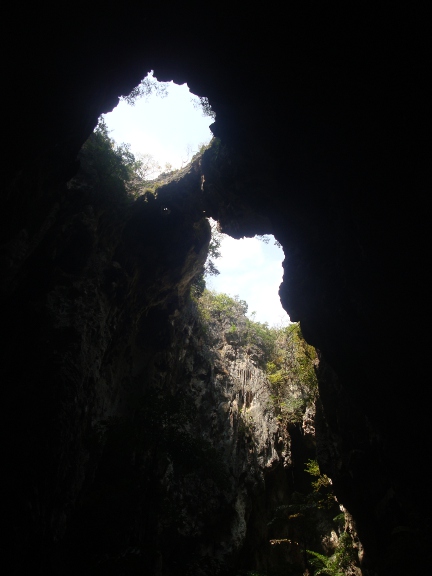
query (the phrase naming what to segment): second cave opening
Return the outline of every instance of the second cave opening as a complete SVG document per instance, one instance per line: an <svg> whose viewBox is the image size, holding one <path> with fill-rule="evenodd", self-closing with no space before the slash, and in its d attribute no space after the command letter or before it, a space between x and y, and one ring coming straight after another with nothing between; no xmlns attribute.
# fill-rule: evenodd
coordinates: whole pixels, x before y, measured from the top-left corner
<svg viewBox="0 0 432 576"><path fill-rule="evenodd" d="M141 82L129 96L121 98L119 103L113 111L102 116L110 136L117 146L126 146L140 164L140 174L150 182L162 174L171 174L184 168L195 154L208 145L212 137L210 126L216 117L206 98L193 95L186 84L180 85L170 82L159 82L152 71ZM270 235L250 237L235 239L226 234L220 234L220 256L217 262L218 275L206 275L207 287L218 292L224 292L231 296L237 296L248 303L250 316L271 326L281 326L289 323L289 317L281 305L278 293L283 274L282 264L284 255L281 245Z"/></svg>

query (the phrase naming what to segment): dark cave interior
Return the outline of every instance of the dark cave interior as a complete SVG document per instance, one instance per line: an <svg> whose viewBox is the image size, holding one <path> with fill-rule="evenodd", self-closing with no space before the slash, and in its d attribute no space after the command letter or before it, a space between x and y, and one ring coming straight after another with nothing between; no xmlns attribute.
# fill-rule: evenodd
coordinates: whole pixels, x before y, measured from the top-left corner
<svg viewBox="0 0 432 576"><path fill-rule="evenodd" d="M14 5L4 23L4 97L3 206L1 213L2 311L3 339L1 369L7 466L4 519L9 563L19 573L68 573L56 567L55 545L61 541L86 475L79 448L89 412L113 414L125 397L126 379L147 370L151 357L169 342L168 319L181 305L186 288L202 259L209 232L202 222L202 210L220 222L224 232L236 237L272 232L286 251L281 301L293 321L300 321L305 338L322 353L318 454L319 465L332 478L338 499L353 515L365 550L363 574L374 576L421 573L430 553L429 463L426 457L430 424L421 407L429 374L426 362L429 210L427 200L431 190L428 20L419 7L369 11L363 6L345 5L336 9L294 3L253 8L242 3L125 3L101 8L79 1L65 7L48 3ZM201 205L193 193L199 176L192 171L175 194L168 189L163 200L178 217L174 225L139 205L128 211L102 194L90 200L85 189L69 196L65 184L77 171L76 155L102 113L110 111L152 68L159 79L187 84L195 94L207 96L218 118L211 128L226 152L201 166L206 181ZM65 313L75 301L76 325L59 331L59 309ZM112 295L109 286L115 281L120 288ZM106 263L120 260L122 270ZM117 315L106 324L114 306Z"/></svg>

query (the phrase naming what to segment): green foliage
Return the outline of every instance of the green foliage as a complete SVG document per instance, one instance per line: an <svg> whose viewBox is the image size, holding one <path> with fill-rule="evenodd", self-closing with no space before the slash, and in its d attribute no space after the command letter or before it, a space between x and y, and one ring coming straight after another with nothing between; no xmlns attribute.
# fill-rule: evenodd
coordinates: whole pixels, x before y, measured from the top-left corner
<svg viewBox="0 0 432 576"><path fill-rule="evenodd" d="M213 303L213 307L214 313L218 315L220 319L221 318L232 320L238 319L240 315L241 316L245 315L247 311L248 307L247 303L243 300L241 300L237 297L232 298L226 294L222 293L213 293L214 297Z"/></svg>
<svg viewBox="0 0 432 576"><path fill-rule="evenodd" d="M214 327L224 330L225 338L235 346L243 346L256 357L255 350L259 349L264 360L262 363L267 373L271 395L271 404L274 412L282 425L300 423L308 406L317 399L318 389L315 368L317 357L315 349L304 341L299 324L295 324L282 328L273 328L246 317L247 304L237 296L232 297L226 294L205 290L196 301L202 324L210 330ZM331 480L321 472L317 460L309 460L305 465L305 470L311 477L310 481L305 483L307 494L294 493L289 504L279 507L269 526L273 531L286 530L287 524L297 539L304 538L300 547L315 546L319 541L317 527L323 516L328 515L332 518L336 514L337 504L333 494ZM337 548L331 557L311 552L311 563L319 574L341 575L348 564L353 565L352 544L349 536L342 534ZM238 434L249 439L254 437L255 423L244 407L239 410ZM335 526L335 530L341 530L340 526Z"/></svg>
<svg viewBox="0 0 432 576"><path fill-rule="evenodd" d="M329 479L326 477L328 481L321 484L311 480L310 490L305 493L295 492L292 494L290 504L281 506L276 509L275 516L270 524L276 524L287 520L292 524L293 522L300 527L300 532L305 535L314 533L317 522L317 515L319 511L334 509L337 505Z"/></svg>
<svg viewBox="0 0 432 576"><path fill-rule="evenodd" d="M345 514L342 512L333 518L333 522L339 526L343 527L343 526L345 522Z"/></svg>
<svg viewBox="0 0 432 576"><path fill-rule="evenodd" d="M147 153L142 155L141 153L136 155L135 160L134 170L135 174L134 175L136 179L138 179L140 183L145 182L151 182L157 175L161 171L161 167L152 155Z"/></svg>
<svg viewBox="0 0 432 576"><path fill-rule="evenodd" d="M339 541L334 553L328 557L315 551L307 550L307 553L312 557L310 560L311 565L315 568L314 576L324 575L333 576L346 576L348 569L357 563L356 555L351 537L347 532L343 532L340 537Z"/></svg>
<svg viewBox="0 0 432 576"><path fill-rule="evenodd" d="M158 82L156 78L153 75L153 71L151 71L140 83L137 87L135 87L129 95L121 98L121 99L129 104L129 105L134 106L137 100L143 98L147 100L150 95L154 94L160 97L166 97L168 93L169 83L165 82Z"/></svg>
<svg viewBox="0 0 432 576"><path fill-rule="evenodd" d="M206 288L206 282L203 274L198 274L193 280L190 291L190 295L192 300L196 303L203 293ZM208 322L210 318L208 314L204 319L204 311L201 311L201 314L203 322Z"/></svg>
<svg viewBox="0 0 432 576"><path fill-rule="evenodd" d="M211 106L209 101L207 97L199 96L195 96L195 94L191 100L195 108L201 109L203 116L208 117L215 119L216 115Z"/></svg>
<svg viewBox="0 0 432 576"><path fill-rule="evenodd" d="M301 422L308 404L314 401L318 392L315 365L317 358L315 349L306 343L301 333L299 324L292 324L285 328L274 329L273 334L274 340L266 368L272 394L271 397L275 411L280 421L293 424Z"/></svg>
<svg viewBox="0 0 432 576"><path fill-rule="evenodd" d="M309 555L314 556L310 560L310 564L315 568L314 575L316 576L324 574L331 576L344 576L344 573L340 571L340 570L335 557L334 556L328 557L324 555L314 551L307 550Z"/></svg>
<svg viewBox="0 0 432 576"><path fill-rule="evenodd" d="M222 239L222 234L219 228L218 223L210 219L211 233L211 237L208 249L208 256L205 264L204 271L204 276L215 276L219 274L219 271L215 265L214 261L220 258L221 256L220 248Z"/></svg>
<svg viewBox="0 0 432 576"><path fill-rule="evenodd" d="M356 554L350 534L343 531L339 538L338 545L331 556L326 556L315 551L307 550L308 554L311 556L310 563L315 569L314 576L325 574L331 576L344 576L349 568L357 564ZM305 471L317 480L311 481L312 492L304 497L303 506L303 513L308 506L310 509L331 508L335 503L335 499L333 494L331 481L326 475L321 473L317 460L309 459L305 466ZM339 531L343 525L346 518L343 513L333 518L333 522L338 526Z"/></svg>
<svg viewBox="0 0 432 576"><path fill-rule="evenodd" d="M309 473L310 475L315 476L320 476L320 471L319 466L317 461L309 459L306 465L305 471Z"/></svg>
<svg viewBox="0 0 432 576"><path fill-rule="evenodd" d="M304 493L296 491L291 494L290 503L277 507L269 526L273 533L286 532L287 528L294 534L297 540L301 542L300 546L305 548L318 545L321 540L321 536L319 527L323 520L323 516L331 518L337 510L338 505L334 497L330 480L326 477L324 482L320 482L324 477L321 473L316 460L309 460L305 465L305 471L309 473L313 479ZM340 527L335 525L335 530L339 531Z"/></svg>
<svg viewBox="0 0 432 576"><path fill-rule="evenodd" d="M149 178L160 168L150 155L142 155L136 158L130 149L130 145L124 143L117 145L114 140L110 138L108 128L102 116L95 129L83 146L79 154L82 172L85 176L86 181L91 183L102 191L106 196L135 197L146 192L154 194L155 188Z"/></svg>
<svg viewBox="0 0 432 576"><path fill-rule="evenodd" d="M212 142L212 140L208 141L210 142L202 142L198 144L198 150L196 154L202 154L211 146Z"/></svg>
<svg viewBox="0 0 432 576"><path fill-rule="evenodd" d="M125 184L129 179L129 173L128 164L130 160L127 148L116 148L113 140L110 139L107 127L103 119L104 118L100 118L97 126L83 146L79 155L82 170L91 176L89 179L92 183L97 185L106 192L119 193L126 196L126 188Z"/></svg>
<svg viewBox="0 0 432 576"><path fill-rule="evenodd" d="M304 341L298 324L292 324L285 328L270 328L267 323L261 323L246 317L248 306L246 302L237 296L232 297L226 294L205 289L200 293L194 292L201 320L207 327L213 323L226 324L228 333L238 335L237 344L254 348L260 351L260 362L266 369L276 413L280 419L286 422L297 422L301 420L308 403L314 400L317 394L317 383L314 365L317 357L315 349Z"/></svg>
<svg viewBox="0 0 432 576"><path fill-rule="evenodd" d="M247 340L248 344L256 345L263 353L263 362L269 361L274 352L277 335L277 329L270 328L267 323L261 323L248 318L246 320Z"/></svg>
<svg viewBox="0 0 432 576"><path fill-rule="evenodd" d="M318 492L322 489L324 489L333 501L333 496L330 489L331 485L331 481L329 477L325 474L321 474L318 463L316 460L309 459L306 465L305 471L311 475L317 478L311 484L315 492Z"/></svg>
<svg viewBox="0 0 432 576"><path fill-rule="evenodd" d="M215 276L219 274L215 261L221 257L220 246L221 246L222 236L217 222L211 219L208 219L211 230L211 236L208 248L207 258L202 273L196 276L191 286L191 296L196 299L202 296L206 286L205 278L208 276Z"/></svg>
<svg viewBox="0 0 432 576"><path fill-rule="evenodd" d="M246 302L237 296L232 297L224 293L219 293L205 289L202 293L196 300L199 313L202 325L207 333L211 326L219 325L229 334L236 337L233 341L239 346L247 347L250 351L254 350L258 352L259 361L263 368L272 353L276 336L275 330L270 328L267 323L263 323L257 322L246 317L248 306Z"/></svg>
<svg viewBox="0 0 432 576"><path fill-rule="evenodd" d="M284 400L280 401L277 396L271 396L277 406L278 406L279 412L277 416L278 420L282 422L288 422L292 424L301 423L305 412L306 406L306 402L304 398L300 397L289 397Z"/></svg>
<svg viewBox="0 0 432 576"><path fill-rule="evenodd" d="M246 302L236 297L233 298L224 293L218 293L215 291L205 289L199 301L199 309L205 313L203 316L209 320L207 321L224 321L232 325L238 326L242 320L245 321L245 315L248 307Z"/></svg>
<svg viewBox="0 0 432 576"><path fill-rule="evenodd" d="M324 517L328 517L338 506L333 493L330 479L321 473L319 466L316 460L309 459L305 465L305 471L315 479L310 482L311 490L305 493L295 492L291 494L290 503L279 507L275 510L275 514L268 527L273 531L286 531L288 525L291 533L295 534L301 548L306 550L310 557L308 561L313 570L313 575L345 576L353 573L353 567L358 565L357 554L351 536L348 532L343 531L343 525L345 521L345 517L343 513L334 517L335 529L339 534L338 544L331 555L327 556L322 553L307 549L312 546L319 546L323 539L318 528Z"/></svg>
<svg viewBox="0 0 432 576"><path fill-rule="evenodd" d="M271 237L270 235L257 235L254 237L265 244L269 244ZM280 242L275 239L274 240L274 245L280 247L282 247L281 246Z"/></svg>
<svg viewBox="0 0 432 576"><path fill-rule="evenodd" d="M315 369L317 358L315 349L304 341L299 324L293 324L284 328L270 328L267 323L261 323L246 317L248 307L247 303L236 296L232 297L226 294L204 289L200 294L196 294L196 301L202 325L207 334L212 325L220 324L230 337L230 341L238 346L248 347L250 352L256 351L255 357L258 363L266 369L271 395L271 403L276 416L283 425L301 423L308 405L316 399L318 391Z"/></svg>

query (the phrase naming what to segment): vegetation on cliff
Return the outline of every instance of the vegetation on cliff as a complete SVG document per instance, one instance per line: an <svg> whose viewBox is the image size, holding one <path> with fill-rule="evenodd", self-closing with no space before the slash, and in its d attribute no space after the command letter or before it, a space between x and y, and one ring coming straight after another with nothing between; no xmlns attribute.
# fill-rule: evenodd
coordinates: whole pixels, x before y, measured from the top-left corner
<svg viewBox="0 0 432 576"><path fill-rule="evenodd" d="M136 196L146 183L144 162L137 159L132 153L128 144L117 145L114 140L110 138L107 126L101 117L94 131L83 145L79 154L79 158L81 166L81 171L87 183L91 183L104 191L105 196Z"/></svg>
<svg viewBox="0 0 432 576"><path fill-rule="evenodd" d="M166 165L164 171L151 154L143 154L133 155L130 144L124 143L118 144L110 137L108 128L102 116L96 128L81 148L78 156L81 170L75 181L80 179L98 189L103 190L105 197L128 198L133 199L146 194L155 194L158 188L167 183L182 171L173 169L171 165ZM203 143L198 152L192 157L192 161L207 148ZM212 273L211 267L205 273Z"/></svg>
<svg viewBox="0 0 432 576"><path fill-rule="evenodd" d="M259 366L263 368L267 375L273 406L278 419L285 424L301 422L306 409L316 399L318 391L315 370L318 362L316 350L303 339L299 323L293 323L286 327L271 327L266 323L262 323L246 316L248 304L237 296L232 297L226 294L205 289L196 301L203 329L209 332L219 324L226 333L228 338L238 346L246 347L249 353Z"/></svg>
<svg viewBox="0 0 432 576"><path fill-rule="evenodd" d="M264 465L259 468L256 443L258 418L248 408L252 399L243 390L249 368L264 375L266 393L262 412L268 415L273 427L271 450L277 462L277 442L289 444L289 430L300 430L308 410L312 410L318 394L315 370L318 361L316 351L304 341L299 324L274 328L247 316L248 306L245 300L205 289L204 275L215 274L220 242L216 225L214 223L208 258L202 276L191 286L193 321L183 309L169 329L178 330L175 353L160 351L154 369L143 386L144 392L135 400L133 411L99 422L94 452L101 452L99 470L82 511L82 521L89 531L100 534L113 550L107 561L118 566L135 558L135 546L141 550L139 562L156 561L155 550L165 550L165 541L186 543L200 551L206 539L205 532L220 521L225 528L223 505L229 510L232 503L226 493L236 494L244 476L233 474L228 464L225 434L230 438L238 467L245 470L248 481L259 492L263 487L248 470L255 468L257 478L264 478ZM340 557L337 547L329 547L325 556L317 538L321 514L333 516L338 512L330 481L319 473L318 465L303 461L299 464L311 478L298 490L286 495L287 503L268 510L270 523L267 542L296 544L304 556L299 565L306 566L306 549L320 550L312 556L313 561L329 563L317 566L317 570L330 569L333 557ZM154 194L160 179L153 181L150 188L142 165L126 145L115 145L102 121L80 152L82 186L89 184L109 198L128 200L144 193ZM243 357L242 388L233 386L234 378L217 352L222 341L235 357ZM144 538L138 529L137 510L150 510L161 532ZM288 448L287 455L280 459L288 469L292 463ZM200 556L197 561L201 567L214 559ZM119 529L125 534L125 544L116 542ZM191 564L190 554L184 551L183 562ZM109 509L117 512L111 519L105 512ZM225 383L219 391L219 378ZM84 539L90 534L80 530ZM219 573L213 568L206 573ZM289 492L288 482L283 488ZM226 397L221 393L229 389Z"/></svg>
<svg viewBox="0 0 432 576"><path fill-rule="evenodd" d="M248 304L238 297L206 289L194 299L202 331L210 346L220 342L221 337L240 354L246 353L251 361L265 373L270 401L268 408L278 421L281 430L301 429L308 412L313 414L318 397L318 386L316 374L318 359L316 350L305 341L298 322L285 327L271 327L246 316ZM293 574L303 574L306 565L313 575L343 576L349 574L358 574L356 554L351 535L347 530L345 517L336 501L331 480L327 475L321 473L318 463L313 456L303 463L303 479L290 494L287 503L276 507L268 526L271 547L285 555ZM239 430L249 437L253 437L254 427L250 416L244 406L240 409ZM272 574L283 574L276 569ZM247 574L259 574L253 571Z"/></svg>

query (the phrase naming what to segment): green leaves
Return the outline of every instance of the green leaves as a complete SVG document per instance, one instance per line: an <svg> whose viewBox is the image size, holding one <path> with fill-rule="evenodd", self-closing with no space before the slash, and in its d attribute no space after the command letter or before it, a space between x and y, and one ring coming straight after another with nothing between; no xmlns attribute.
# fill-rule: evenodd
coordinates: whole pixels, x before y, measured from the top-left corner
<svg viewBox="0 0 432 576"><path fill-rule="evenodd" d="M343 532L339 538L339 541L334 554L329 557L314 551L308 550L305 551L312 557L310 560L311 565L315 568L314 576L318 576L324 574L330 576L345 576L349 567L357 564L357 560L351 537L347 532Z"/></svg>
<svg viewBox="0 0 432 576"><path fill-rule="evenodd" d="M344 576L344 574L339 568L337 560L334 555L329 557L313 551L307 550L307 553L314 557L310 559L311 565L316 569L313 576L317 576L325 574L331 576Z"/></svg>
<svg viewBox="0 0 432 576"><path fill-rule="evenodd" d="M323 487L328 495L328 490L331 486L331 481L329 477L325 474L321 474L318 463L316 460L309 459L306 465L305 471L311 475L317 477L317 480L313 481L311 484L315 492L319 492ZM333 500L333 496L334 495L330 494L331 500Z"/></svg>
<svg viewBox="0 0 432 576"><path fill-rule="evenodd" d="M246 317L248 309L248 304L237 296L232 297L224 293L219 293L205 289L196 299L202 323L208 325L213 322L226 324L228 332L238 334L238 345L256 347L261 353L260 362L266 370L277 411L286 421L295 422L300 421L308 403L314 400L317 394L317 381L315 373L315 363L317 363L317 355L315 349L304 341L298 324L293 324L284 328L270 328L267 323L261 323Z"/></svg>
<svg viewBox="0 0 432 576"><path fill-rule="evenodd" d="M203 96L195 96L195 94L191 100L195 108L201 108L203 116L207 116L213 119L217 118L216 117L216 114L212 108L209 101L207 97Z"/></svg>
<svg viewBox="0 0 432 576"><path fill-rule="evenodd" d="M272 353L276 337L276 333L275 329L269 328L268 324L253 321L246 317L248 309L248 304L237 296L232 297L224 293L219 293L205 289L200 296L195 299L197 305L203 328L208 329L209 327L219 325L225 333L236 337L235 340L237 346L241 346L248 347L249 353L256 352L256 361L264 368Z"/></svg>
<svg viewBox="0 0 432 576"><path fill-rule="evenodd" d="M299 324L292 324L285 328L273 329L274 338L273 347L270 353L266 368L271 389L273 402L276 413L280 421L293 424L301 422L307 406L316 398L318 391L315 369L317 358L315 349L306 343L302 336Z"/></svg>
<svg viewBox="0 0 432 576"><path fill-rule="evenodd" d="M130 149L130 144L123 144L117 146L109 136L109 132L103 118L101 117L96 128L84 144L79 154L81 166L81 175L97 189L103 192L105 196L120 197L127 197L128 193L133 192L133 184L136 177L137 162Z"/></svg>
<svg viewBox="0 0 432 576"><path fill-rule="evenodd" d="M199 306L200 308L208 311L210 317L222 321L226 321L237 326L238 320L244 316L247 310L247 303L243 300L239 300L237 296L233 298L223 293L216 293L215 291L205 290L202 295L199 301Z"/></svg>
<svg viewBox="0 0 432 576"><path fill-rule="evenodd" d="M159 82L153 75L153 70L140 82L140 84L134 88L128 96L121 97L122 100L126 101L129 105L134 106L137 100L143 98L147 100L150 95L154 94L159 97L163 98L168 95L169 82Z"/></svg>
<svg viewBox="0 0 432 576"><path fill-rule="evenodd" d="M222 240L222 234L219 229L217 222L211 219L209 219L211 230L211 237L208 249L208 255L207 260L205 264L204 274L207 275L214 276L219 274L219 271L214 263L214 260L219 259L221 256L220 248Z"/></svg>

